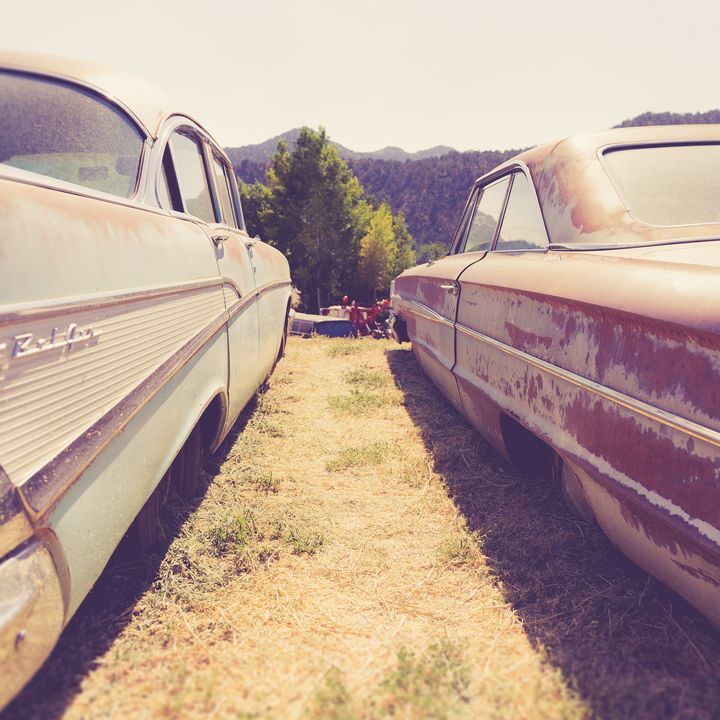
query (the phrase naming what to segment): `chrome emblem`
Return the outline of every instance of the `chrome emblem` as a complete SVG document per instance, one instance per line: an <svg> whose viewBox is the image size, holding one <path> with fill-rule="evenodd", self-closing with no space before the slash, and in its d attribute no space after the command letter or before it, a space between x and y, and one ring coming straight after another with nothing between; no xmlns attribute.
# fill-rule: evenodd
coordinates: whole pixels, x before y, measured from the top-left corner
<svg viewBox="0 0 720 720"><path fill-rule="evenodd" d="M90 328L80 328L76 323L70 323L62 333L58 327L52 328L48 338L42 337L37 337L32 333L26 333L15 335L12 339L12 345L11 358L18 358L67 347L69 352L75 344L88 342L100 336L100 332ZM2 344L1 348L8 344Z"/></svg>

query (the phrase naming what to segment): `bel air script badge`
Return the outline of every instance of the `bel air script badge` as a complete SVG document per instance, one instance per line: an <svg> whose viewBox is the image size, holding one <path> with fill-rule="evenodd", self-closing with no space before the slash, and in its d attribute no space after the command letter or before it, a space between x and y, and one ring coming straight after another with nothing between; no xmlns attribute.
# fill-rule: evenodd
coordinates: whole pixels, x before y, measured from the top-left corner
<svg viewBox="0 0 720 720"><path fill-rule="evenodd" d="M70 323L63 333L56 327L52 328L48 338L42 337L37 337L32 333L26 333L17 335L12 338L12 348L11 355L12 359L33 355L38 353L67 347L69 351L76 343L84 343L99 337L100 331L94 330L90 327L81 329L76 323Z"/></svg>

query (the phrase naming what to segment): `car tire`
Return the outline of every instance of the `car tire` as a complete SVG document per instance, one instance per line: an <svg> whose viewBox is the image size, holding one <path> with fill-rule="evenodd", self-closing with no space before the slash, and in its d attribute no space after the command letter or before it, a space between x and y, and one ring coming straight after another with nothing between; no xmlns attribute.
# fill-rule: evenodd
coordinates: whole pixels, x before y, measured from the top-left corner
<svg viewBox="0 0 720 720"><path fill-rule="evenodd" d="M185 499L193 499L198 495L202 482L202 469L204 458L204 448L202 428L197 424L193 429L171 467L172 485L176 493Z"/></svg>
<svg viewBox="0 0 720 720"><path fill-rule="evenodd" d="M171 480L171 470L169 469L165 474L140 511L133 524L133 533L139 550L144 553L149 552L159 545L165 538L160 518L160 510L167 500L170 492Z"/></svg>
<svg viewBox="0 0 720 720"><path fill-rule="evenodd" d="M595 515L585 493L577 473L569 463L558 456L553 472L560 485L563 498L567 506L573 514L578 518L592 524L596 523Z"/></svg>

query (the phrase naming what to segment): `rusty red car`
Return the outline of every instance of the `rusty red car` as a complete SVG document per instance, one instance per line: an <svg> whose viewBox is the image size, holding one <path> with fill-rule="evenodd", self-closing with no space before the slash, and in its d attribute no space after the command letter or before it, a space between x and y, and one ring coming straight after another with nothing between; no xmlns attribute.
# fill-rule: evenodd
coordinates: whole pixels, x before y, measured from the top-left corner
<svg viewBox="0 0 720 720"><path fill-rule="evenodd" d="M598 525L625 555L679 593L716 624L720 624L720 230L720 125L620 129L575 137L524 152L475 182L446 257L405 271L393 283L394 328L400 339L410 339L419 364L454 406L509 460L528 469L553 471L571 508Z"/></svg>

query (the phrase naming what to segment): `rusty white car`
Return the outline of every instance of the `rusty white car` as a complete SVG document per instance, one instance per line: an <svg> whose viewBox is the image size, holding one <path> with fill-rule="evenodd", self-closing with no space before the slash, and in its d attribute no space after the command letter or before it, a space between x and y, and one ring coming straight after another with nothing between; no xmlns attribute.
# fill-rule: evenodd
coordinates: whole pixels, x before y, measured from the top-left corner
<svg viewBox="0 0 720 720"><path fill-rule="evenodd" d="M197 491L202 453L216 448L284 351L290 295L289 265L282 253L247 235L231 163L207 131L158 88L114 71L55 58L0 54L0 629L0 707L7 703L42 663L135 518L141 544L153 543L158 507L169 484L188 496Z"/></svg>
<svg viewBox="0 0 720 720"><path fill-rule="evenodd" d="M685 597L715 623L720 623L720 196L720 125L625 129L571 138L521 154L475 182L447 257L406 271L394 280L395 331L405 339L408 335L419 363L446 396L505 457L528 469L555 471L570 506L587 519L596 521L623 553Z"/></svg>

